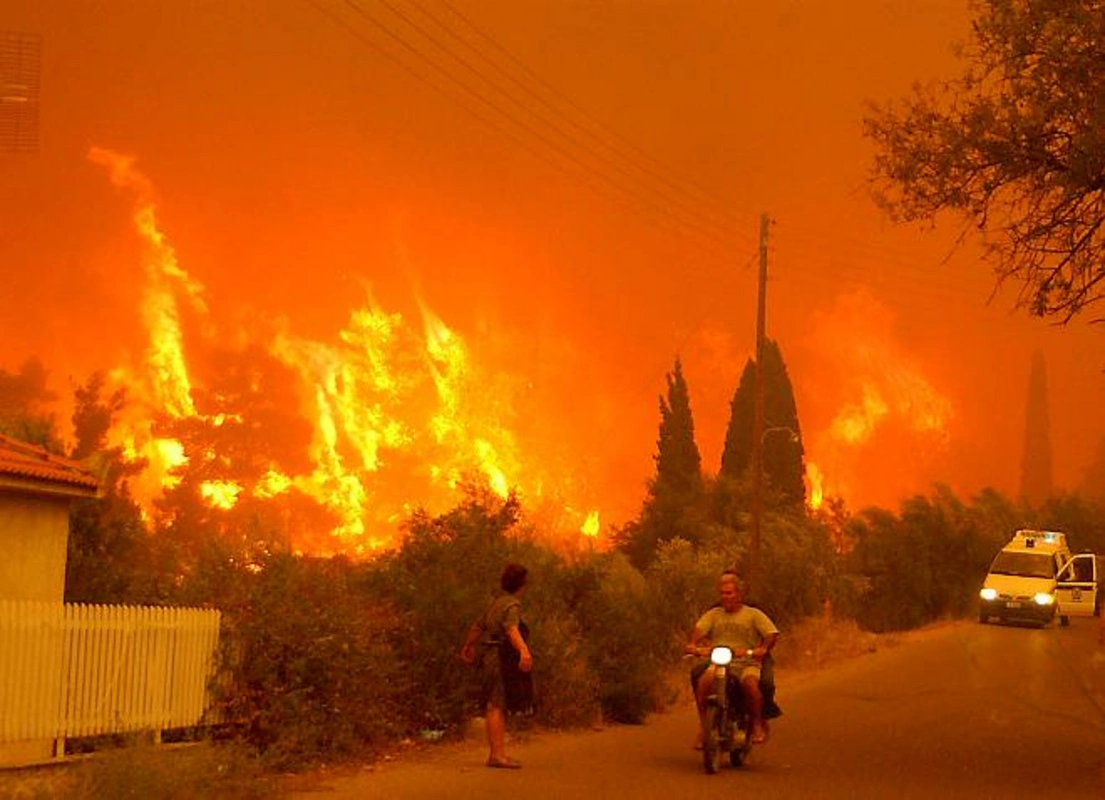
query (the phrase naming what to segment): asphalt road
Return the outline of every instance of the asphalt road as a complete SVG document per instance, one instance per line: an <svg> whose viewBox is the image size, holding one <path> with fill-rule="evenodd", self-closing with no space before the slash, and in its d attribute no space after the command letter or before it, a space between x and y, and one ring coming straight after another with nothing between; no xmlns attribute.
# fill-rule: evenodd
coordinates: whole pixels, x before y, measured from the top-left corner
<svg viewBox="0 0 1105 800"><path fill-rule="evenodd" d="M482 765L487 751L481 741L445 746L348 776L328 779L311 790L292 795L300 800L360 798L467 800L511 796L532 800L648 798L732 798L735 794L776 799L859 798L1040 800L1046 798L1105 799L1105 646L1096 645L1096 620L1074 619L1070 628L1040 629L959 623L933 630L897 646L841 664L814 676L779 676L779 697L786 714L773 724L771 742L753 751L745 767L704 775L700 755L690 748L696 722L691 707L654 717L644 726L616 726L597 732L538 735L508 747L525 765L520 771L489 770Z"/></svg>

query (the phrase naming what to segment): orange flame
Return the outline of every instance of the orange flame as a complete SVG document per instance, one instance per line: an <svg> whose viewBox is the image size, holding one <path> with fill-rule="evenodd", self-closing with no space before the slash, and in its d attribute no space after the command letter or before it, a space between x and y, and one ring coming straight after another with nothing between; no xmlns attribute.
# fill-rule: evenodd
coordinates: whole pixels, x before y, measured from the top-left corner
<svg viewBox="0 0 1105 800"><path fill-rule="evenodd" d="M936 444L940 449L947 444L953 412L951 402L934 387L919 364L897 346L887 310L865 291L839 298L835 312L820 317L815 344L824 351L816 363L832 367L833 373L818 381L824 396L836 377L843 402L825 430L813 438L810 451L817 464L808 463L807 474L811 508L816 497L820 505L827 493L847 497L860 488L870 495L876 481L886 484L908 480L902 451L919 454L923 445ZM879 469L888 462L889 451L885 444L893 441L893 469ZM854 486L857 475L866 472L864 480L872 486Z"/></svg>
<svg viewBox="0 0 1105 800"><path fill-rule="evenodd" d="M242 490L241 486L232 481L208 481L201 484L200 489L201 496L207 499L212 506L224 509L229 509L234 507Z"/></svg>
<svg viewBox="0 0 1105 800"><path fill-rule="evenodd" d="M823 476L817 465L811 462L807 462L806 467L807 504L810 508L815 510L821 507L824 501Z"/></svg>
<svg viewBox="0 0 1105 800"><path fill-rule="evenodd" d="M395 544L396 526L414 504L439 512L458 499L457 488L475 478L501 498L516 490L535 507L556 503L567 482L548 479L569 470L556 463L524 469L510 424L516 392L509 379L475 365L466 342L422 303L423 335L417 336L400 314L383 312L373 301L351 313L347 325L330 344L297 336L284 321L259 332L237 332L233 341L247 340L296 376L299 408L285 410L301 416L309 425L305 454L309 467L291 469L277 459L244 472L231 456L209 443L192 444L160 434L166 422L185 422L217 439L216 431L252 430L243 409L220 407L219 395L196 407L206 387L191 373L182 315L189 312L200 325L203 348L218 348L201 285L182 268L156 220L150 182L135 168L134 159L96 148L88 157L109 169L114 184L135 194L135 227L146 246L141 315L149 341L141 364L119 367L111 374L115 384L127 388L127 402L109 434L109 445L121 447L129 459L146 459L145 470L131 482L135 497L149 513L161 492L180 485L185 472L203 469L204 480L195 483L197 496L213 509L233 509L246 497L265 503L299 492L327 510L333 519L334 548L359 552ZM586 517L572 512L565 498L559 501L561 520L580 527L589 536L598 536L598 511Z"/></svg>

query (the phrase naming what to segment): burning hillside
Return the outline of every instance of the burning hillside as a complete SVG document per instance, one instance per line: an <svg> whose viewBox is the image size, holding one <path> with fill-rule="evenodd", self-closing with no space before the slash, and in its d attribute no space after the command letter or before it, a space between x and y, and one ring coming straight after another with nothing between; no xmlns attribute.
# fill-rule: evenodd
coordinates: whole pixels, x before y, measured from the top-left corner
<svg viewBox="0 0 1105 800"><path fill-rule="evenodd" d="M471 346L424 305L419 331L398 313L388 313L370 299L353 312L331 342L300 337L285 320L253 318L227 329L210 314L203 285L188 275L159 226L150 183L136 168L132 158L95 148L89 158L109 170L113 183L134 198L133 224L144 244L141 316L148 339L144 353L111 371L109 388L126 391L126 403L109 435L109 444L145 466L130 487L147 513L158 513L158 499L167 491L189 486L209 507L229 510L248 499L256 503L295 493L326 510L333 550L364 552L394 545L399 522L411 512L411 503L436 512L456 502L463 483L481 486L504 498L514 489L551 528L596 536L600 530L598 512L579 503L579 478L552 454L525 452L513 426L523 387L518 378L486 369L473 356Z"/></svg>

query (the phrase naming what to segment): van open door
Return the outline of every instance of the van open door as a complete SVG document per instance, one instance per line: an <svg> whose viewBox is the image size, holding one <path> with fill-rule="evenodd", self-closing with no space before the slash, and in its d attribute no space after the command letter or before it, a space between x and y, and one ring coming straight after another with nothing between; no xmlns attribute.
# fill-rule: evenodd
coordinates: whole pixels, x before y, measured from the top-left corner
<svg viewBox="0 0 1105 800"><path fill-rule="evenodd" d="M1093 616L1097 607L1098 599L1098 581L1096 555L1089 553L1082 553L1072 557L1059 571L1056 591L1057 611L1062 625L1068 625L1070 616Z"/></svg>

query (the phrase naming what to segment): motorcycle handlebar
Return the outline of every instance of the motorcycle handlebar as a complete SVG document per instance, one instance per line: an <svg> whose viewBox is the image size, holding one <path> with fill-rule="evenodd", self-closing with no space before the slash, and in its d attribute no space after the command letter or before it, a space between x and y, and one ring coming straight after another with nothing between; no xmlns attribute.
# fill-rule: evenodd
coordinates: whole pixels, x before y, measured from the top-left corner
<svg viewBox="0 0 1105 800"><path fill-rule="evenodd" d="M696 647L694 652L690 652L684 651L683 658L692 658L709 657L713 648L712 646ZM754 657L755 649L746 649L743 654L746 657Z"/></svg>

